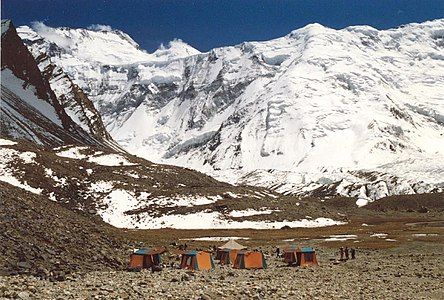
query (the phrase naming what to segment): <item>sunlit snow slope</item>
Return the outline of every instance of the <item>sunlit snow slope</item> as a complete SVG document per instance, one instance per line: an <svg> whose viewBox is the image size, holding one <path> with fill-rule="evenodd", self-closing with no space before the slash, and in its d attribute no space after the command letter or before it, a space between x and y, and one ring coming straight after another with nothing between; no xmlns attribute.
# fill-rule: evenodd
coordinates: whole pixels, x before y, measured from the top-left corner
<svg viewBox="0 0 444 300"><path fill-rule="evenodd" d="M357 26L336 30L313 24L294 31L284 37L265 42L246 42L236 46L213 49L207 53L201 53L179 40L150 54L143 51L127 35L115 30L55 29L37 23L33 28L21 27L17 30L29 47L47 53L88 95L98 109L111 136L130 152L151 160L194 168L233 183L239 182L270 187L284 193L324 195L341 194L372 200L391 194L443 191L444 180L444 19L382 31L366 26ZM44 42L32 43L35 35L42 37Z"/></svg>

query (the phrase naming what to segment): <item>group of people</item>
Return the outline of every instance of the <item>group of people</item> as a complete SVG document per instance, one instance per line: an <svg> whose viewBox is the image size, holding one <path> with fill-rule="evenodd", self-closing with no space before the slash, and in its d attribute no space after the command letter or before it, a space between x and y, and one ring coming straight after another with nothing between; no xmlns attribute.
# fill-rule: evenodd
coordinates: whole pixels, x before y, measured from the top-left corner
<svg viewBox="0 0 444 300"><path fill-rule="evenodd" d="M340 247L339 251L340 255L340 260L346 260L350 259L350 255L351 255L351 259L355 259L356 257L356 250L354 248L350 248L350 250L346 245L345 249L344 247Z"/></svg>

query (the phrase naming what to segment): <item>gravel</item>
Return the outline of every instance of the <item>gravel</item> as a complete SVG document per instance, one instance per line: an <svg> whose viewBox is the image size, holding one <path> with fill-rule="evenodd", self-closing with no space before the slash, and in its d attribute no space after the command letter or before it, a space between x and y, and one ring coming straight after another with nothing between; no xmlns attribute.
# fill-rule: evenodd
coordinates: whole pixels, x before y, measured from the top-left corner
<svg viewBox="0 0 444 300"><path fill-rule="evenodd" d="M241 270L217 266L215 270L208 272L200 271L194 272L176 269L166 268L161 272L152 273L146 269L140 272L112 271L96 271L81 275L71 274L66 276L66 280L62 282L53 282L26 275L0 277L0 298L37 299L207 299L444 299L443 279L444 261L443 253L427 253L420 247L405 247L381 250L360 250L357 259L344 262L336 262L334 250L328 249L318 249L318 256L321 266L308 268L288 267L279 259L268 257L268 268L264 270Z"/></svg>

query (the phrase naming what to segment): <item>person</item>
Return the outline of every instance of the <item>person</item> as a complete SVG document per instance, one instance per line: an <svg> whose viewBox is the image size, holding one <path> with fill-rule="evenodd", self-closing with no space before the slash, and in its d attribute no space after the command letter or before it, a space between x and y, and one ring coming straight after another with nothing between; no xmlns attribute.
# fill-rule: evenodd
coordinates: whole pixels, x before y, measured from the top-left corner
<svg viewBox="0 0 444 300"><path fill-rule="evenodd" d="M345 259L348 260L349 258L349 251L348 247L345 247Z"/></svg>
<svg viewBox="0 0 444 300"><path fill-rule="evenodd" d="M185 242L184 247L185 252L187 249L187 244Z"/></svg>
<svg viewBox="0 0 444 300"><path fill-rule="evenodd" d="M280 256L280 249L278 246L276 249L276 257L279 258Z"/></svg>
<svg viewBox="0 0 444 300"><path fill-rule="evenodd" d="M351 259L355 259L355 251L357 251L353 248L350 249L351 255Z"/></svg>
<svg viewBox="0 0 444 300"><path fill-rule="evenodd" d="M344 248L342 247L340 247L340 260L342 261L344 258Z"/></svg>

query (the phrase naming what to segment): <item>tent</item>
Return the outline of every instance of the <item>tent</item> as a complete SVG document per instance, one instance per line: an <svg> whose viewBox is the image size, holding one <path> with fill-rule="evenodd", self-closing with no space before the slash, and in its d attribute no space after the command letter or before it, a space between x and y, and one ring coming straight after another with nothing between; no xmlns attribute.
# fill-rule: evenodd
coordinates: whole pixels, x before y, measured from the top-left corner
<svg viewBox="0 0 444 300"><path fill-rule="evenodd" d="M209 252L192 250L187 252L182 253L180 268L184 269L197 270L210 270L214 269L214 263L212 259L211 255Z"/></svg>
<svg viewBox="0 0 444 300"><path fill-rule="evenodd" d="M289 245L289 246L283 249L283 251L282 256L284 260L288 265L293 265L296 261L297 263L297 253L296 255L297 246L295 245Z"/></svg>
<svg viewBox="0 0 444 300"><path fill-rule="evenodd" d="M314 249L310 247L304 247L300 248L297 248L296 252L297 258L297 265L302 267L307 266L317 266L318 264L316 253Z"/></svg>
<svg viewBox="0 0 444 300"><path fill-rule="evenodd" d="M246 250L244 249L248 248L244 246L231 239L226 243L218 248L217 252L216 253L216 259L220 260L221 265L222 264L227 264L234 263L235 260L237 255L238 251L242 250Z"/></svg>
<svg viewBox="0 0 444 300"><path fill-rule="evenodd" d="M161 254L165 252L165 250L163 249L155 249L144 248L136 250L130 255L130 259L129 268L132 269L136 269L149 268L153 266L158 265L161 263Z"/></svg>
<svg viewBox="0 0 444 300"><path fill-rule="evenodd" d="M237 254L236 259L233 266L234 268L243 269L262 269L267 267L265 258L262 252L256 251L239 251Z"/></svg>
<svg viewBox="0 0 444 300"><path fill-rule="evenodd" d="M292 265L296 263L297 266L309 266L318 265L316 254L313 248L309 247L304 247L300 248L293 245L291 245L283 249L283 256L284 260L288 265Z"/></svg>
<svg viewBox="0 0 444 300"><path fill-rule="evenodd" d="M236 250L224 249L219 249L217 253L217 254L216 258L219 259L221 265L230 265L234 264L235 261L238 253L240 251Z"/></svg>
<svg viewBox="0 0 444 300"><path fill-rule="evenodd" d="M217 248L219 249L223 249L238 250L243 250L248 248L236 242L235 240L231 239L228 242L223 245Z"/></svg>

